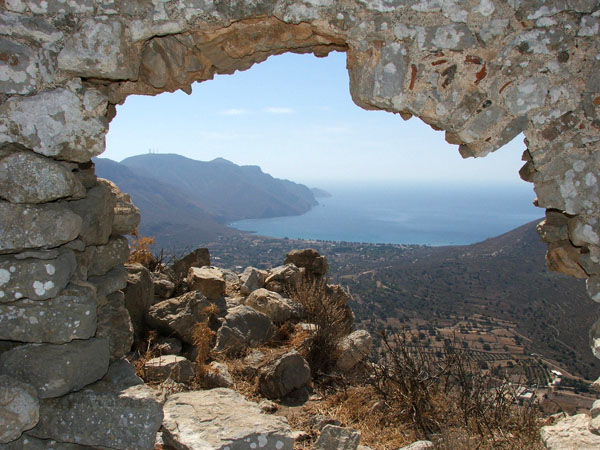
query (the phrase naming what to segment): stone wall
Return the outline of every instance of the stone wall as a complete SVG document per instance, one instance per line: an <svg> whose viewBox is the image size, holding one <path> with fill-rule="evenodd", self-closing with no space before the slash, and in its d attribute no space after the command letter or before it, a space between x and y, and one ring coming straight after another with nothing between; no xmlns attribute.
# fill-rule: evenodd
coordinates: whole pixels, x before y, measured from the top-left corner
<svg viewBox="0 0 600 450"><path fill-rule="evenodd" d="M159 405L119 360L131 334L121 292L127 277L122 265L128 253L123 235L135 228L140 215L113 184L95 178L90 158L103 152L106 132L119 104L130 94L153 94L180 89L190 93L192 82L248 68L272 55L289 51L324 56L333 50L347 51L351 96L360 107L399 113L405 120L414 115L446 134L447 141L457 145L462 157L483 157L523 132L527 139L521 178L534 183L538 206L546 209L546 218L539 226L540 236L548 245L548 267L586 280L590 297L600 302L600 201L597 179L600 175L600 14L597 1L579 0L155 0L0 0L0 340L0 417L0 443L20 439L10 448L22 448L24 440L47 439L116 448L151 448L154 430L160 425ZM600 354L600 322L591 335L596 352Z"/></svg>

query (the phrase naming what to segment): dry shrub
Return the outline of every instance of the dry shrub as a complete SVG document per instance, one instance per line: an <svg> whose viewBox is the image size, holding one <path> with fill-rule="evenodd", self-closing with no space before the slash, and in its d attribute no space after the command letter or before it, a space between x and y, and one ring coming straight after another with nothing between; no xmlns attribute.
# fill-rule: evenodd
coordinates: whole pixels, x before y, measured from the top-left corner
<svg viewBox="0 0 600 450"><path fill-rule="evenodd" d="M139 377L145 380L146 379L145 368L144 370L145 363L156 356L152 350L152 345L157 335L156 331L148 331L148 335L143 345L138 348L135 355L135 359L131 361L133 366L135 367L136 373Z"/></svg>
<svg viewBox="0 0 600 450"><path fill-rule="evenodd" d="M151 247L154 243L154 238L150 237L140 236L137 230L135 230L130 241L130 253L128 261L130 263L138 263L149 269L156 260L156 259L152 253Z"/></svg>
<svg viewBox="0 0 600 450"><path fill-rule="evenodd" d="M311 338L305 341L305 348L301 349L311 368L313 379L318 379L331 372L336 360L337 346L341 339L352 331L353 323L352 313L348 306L349 294L340 287L327 285L326 281L321 279L304 279L300 282L289 288L289 294L291 299L304 305L307 313L308 321L316 327Z"/></svg>
<svg viewBox="0 0 600 450"><path fill-rule="evenodd" d="M194 327L193 336L193 343L196 349L197 353L195 361L196 365L196 380L200 382L206 373L207 368L206 361L208 360L212 346L212 342L215 332L209 327L209 317L205 321L196 323Z"/></svg>

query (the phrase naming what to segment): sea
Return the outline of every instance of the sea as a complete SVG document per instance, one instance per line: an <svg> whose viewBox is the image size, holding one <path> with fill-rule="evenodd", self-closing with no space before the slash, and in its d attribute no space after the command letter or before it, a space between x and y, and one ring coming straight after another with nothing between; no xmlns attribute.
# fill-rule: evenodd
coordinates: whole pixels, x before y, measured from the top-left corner
<svg viewBox="0 0 600 450"><path fill-rule="evenodd" d="M231 223L231 227L265 236L313 240L398 244L417 244L435 246L472 244L507 232L524 224L543 217L544 210L533 205L535 194L530 184L417 184L408 183L392 185L377 184L367 185L335 184L323 187L332 197L317 199L319 204L303 215L260 219L248 219Z"/></svg>

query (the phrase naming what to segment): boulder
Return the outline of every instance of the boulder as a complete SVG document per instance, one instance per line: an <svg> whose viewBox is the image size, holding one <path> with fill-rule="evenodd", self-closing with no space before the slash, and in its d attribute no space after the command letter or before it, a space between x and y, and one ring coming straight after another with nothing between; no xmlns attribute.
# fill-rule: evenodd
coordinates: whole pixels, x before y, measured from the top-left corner
<svg viewBox="0 0 600 450"><path fill-rule="evenodd" d="M67 286L75 272L76 258L72 250L62 250L56 257L49 259L38 259L34 257L19 259L13 256L0 256L0 303L11 302L20 298L27 298L31 300L43 300L54 297Z"/></svg>
<svg viewBox="0 0 600 450"><path fill-rule="evenodd" d="M177 354L181 353L182 349L182 345L181 341L175 338L167 337L159 337L155 342L153 350L161 355Z"/></svg>
<svg viewBox="0 0 600 450"><path fill-rule="evenodd" d="M116 199L109 187L101 184L98 184L87 191L86 198L68 203L71 210L83 219L79 237L88 245L103 245L107 243L112 232L114 214L114 210L116 203Z"/></svg>
<svg viewBox="0 0 600 450"><path fill-rule="evenodd" d="M150 271L140 264L125 264L128 273L127 278L127 284L124 290L125 297L124 302L126 308L129 312L134 331L135 340L139 340L144 334L146 326L145 321L146 315L154 300L154 286Z"/></svg>
<svg viewBox="0 0 600 450"><path fill-rule="evenodd" d="M61 442L66 442L95 447L107 447L125 449L153 449L156 434L161 425L163 416L161 403L157 399L155 391L145 385L123 386L123 378L114 376L109 379L103 379L81 390L62 397L42 400L40 404L40 419L36 427L28 431L28 434L41 439L51 439Z"/></svg>
<svg viewBox="0 0 600 450"><path fill-rule="evenodd" d="M260 345L266 342L271 336L273 332L273 327L272 322L268 316L255 310L255 309L245 306L238 306L228 311L223 324L218 330L215 351L239 352L246 348Z"/></svg>
<svg viewBox="0 0 600 450"><path fill-rule="evenodd" d="M174 263L171 267L172 270L176 279L184 278L188 274L190 267L199 267L210 266L210 259L209 250L206 248L198 248L189 254Z"/></svg>
<svg viewBox="0 0 600 450"><path fill-rule="evenodd" d="M161 331L167 335L174 335L183 341L188 344L193 344L194 340L193 336L195 323L204 322L209 316L207 313L207 308L216 306L218 313L225 312L225 303L224 299L210 300L200 293L196 291L192 291L178 297L160 302L152 306L148 311L146 318L147 323L150 327Z"/></svg>
<svg viewBox="0 0 600 450"><path fill-rule="evenodd" d="M163 435L166 443L178 449L204 449L209 450L258 448L268 450L292 450L294 442L290 428L285 419L276 416L263 414L257 405L246 400L238 393L230 389L218 388L210 390L175 394L169 398L164 407Z"/></svg>
<svg viewBox="0 0 600 450"><path fill-rule="evenodd" d="M281 323L287 321L294 315L294 311L301 307L301 304L296 308L292 305L292 301L283 297L279 294L263 288L255 290L244 300L244 304L253 308L269 316L274 323Z"/></svg>
<svg viewBox="0 0 600 450"><path fill-rule="evenodd" d="M353 368L358 363L367 357L370 353L372 345L372 338L368 331L364 330L357 330L352 333L341 340L337 347L339 353L336 363L337 368L343 371L347 371Z"/></svg>
<svg viewBox="0 0 600 450"><path fill-rule="evenodd" d="M240 285L240 291L243 295L247 295L257 289L264 287L264 283L267 275L266 271L262 271L253 267L247 267L239 277Z"/></svg>
<svg viewBox="0 0 600 450"><path fill-rule="evenodd" d="M304 271L292 264L287 264L282 266L279 266L271 270L268 276L265 280L265 287L269 290L281 293L285 293L286 289L296 286L302 279Z"/></svg>
<svg viewBox="0 0 600 450"><path fill-rule="evenodd" d="M0 254L21 252L28 249L56 247L76 239L82 229L83 219L63 203L49 203L41 205L16 204L0 201ZM22 230L27 230L26 234Z"/></svg>
<svg viewBox="0 0 600 450"><path fill-rule="evenodd" d="M106 273L116 266L125 263L128 259L130 251L128 242L126 238L122 236L112 236L107 244L103 245L97 246L92 259L88 268L88 276L93 276L102 275Z"/></svg>
<svg viewBox="0 0 600 450"><path fill-rule="evenodd" d="M591 415L591 419L589 427L589 430L596 435L600 435L600 400L596 400L593 404L590 411Z"/></svg>
<svg viewBox="0 0 600 450"><path fill-rule="evenodd" d="M0 375L0 444L6 443L19 438L23 431L31 429L37 424L39 417L39 403L36 390L33 386L6 375Z"/></svg>
<svg viewBox="0 0 600 450"><path fill-rule="evenodd" d="M591 432L589 428L591 420L590 416L583 414L576 414L578 415L569 416L562 418L552 425L542 427L540 432L542 441L548 450L563 450L568 449L591 450L600 448L600 436Z"/></svg>
<svg viewBox="0 0 600 450"><path fill-rule="evenodd" d="M87 340L75 340L61 345L49 344L29 344L17 347L0 355L0 374L9 375L36 388L38 397L42 399L56 397L78 390L100 379L106 374L109 364L109 348L107 339L94 338Z"/></svg>
<svg viewBox="0 0 600 450"><path fill-rule="evenodd" d="M65 165L51 159L36 154L32 152L14 152L0 159L0 197L12 203L44 203L67 197L85 197L85 188L81 183Z"/></svg>
<svg viewBox="0 0 600 450"><path fill-rule="evenodd" d="M103 275L88 277L88 281L96 287L98 295L106 296L120 290L125 289L127 285L128 275L127 270L122 265L118 265Z"/></svg>
<svg viewBox="0 0 600 450"><path fill-rule="evenodd" d="M161 382L170 379L177 382L184 383L192 381L195 376L195 372L193 363L184 357L173 355L165 355L148 360L144 365L144 370L147 381Z"/></svg>
<svg viewBox="0 0 600 450"><path fill-rule="evenodd" d="M270 399L281 399L301 389L310 387L312 381L310 367L304 358L293 349L260 369L259 382L259 388L261 393L266 397Z"/></svg>
<svg viewBox="0 0 600 450"><path fill-rule="evenodd" d="M124 304L124 295L122 291L118 291L106 296L106 303L100 306L97 311L97 328L96 337L103 337L107 338L109 342L110 356L111 360L119 359L130 353L134 340L134 332L129 313Z"/></svg>
<svg viewBox="0 0 600 450"><path fill-rule="evenodd" d="M110 365L108 371L101 382L104 386L109 385L110 389L124 390L130 387L144 384L144 382L141 378L137 376L135 367L126 360L122 359L114 361ZM100 387L100 382L95 385Z"/></svg>
<svg viewBox="0 0 600 450"><path fill-rule="evenodd" d="M305 268L306 273L319 276L323 276L327 274L329 268L327 260L325 257L320 255L316 250L308 248L308 249L293 250L288 253L284 261L284 264L293 264L300 268Z"/></svg>
<svg viewBox="0 0 600 450"><path fill-rule="evenodd" d="M96 315L97 303L94 289L90 286L70 284L56 297L42 302L25 299L18 300L8 304L0 304L0 339L36 343L51 343L58 344L68 342L74 339L88 339L96 334Z"/></svg>
<svg viewBox="0 0 600 450"><path fill-rule="evenodd" d="M195 267L191 267L188 272L187 277L187 282L188 286L191 291L199 291L208 298L213 300L224 296L226 288L226 283L220 270L212 267L205 267L199 268Z"/></svg>
<svg viewBox="0 0 600 450"><path fill-rule="evenodd" d="M203 380L206 385L211 388L230 388L234 386L233 379L226 365L223 364L216 361L212 361L208 366Z"/></svg>
<svg viewBox="0 0 600 450"><path fill-rule="evenodd" d="M321 431L321 433L314 446L314 450L357 450L360 442L361 435L359 431L354 430L333 425L325 425Z"/></svg>
<svg viewBox="0 0 600 450"><path fill-rule="evenodd" d="M171 298L176 285L169 279L169 276L163 273L153 272L151 274L153 282L154 288L154 292L155 302Z"/></svg>
<svg viewBox="0 0 600 450"><path fill-rule="evenodd" d="M111 234L114 235L119 235L132 234L137 228L141 219L141 215L138 208L131 202L130 195L124 193L111 181L99 178L98 183L107 186L115 197L116 199L116 203L113 211L114 213Z"/></svg>

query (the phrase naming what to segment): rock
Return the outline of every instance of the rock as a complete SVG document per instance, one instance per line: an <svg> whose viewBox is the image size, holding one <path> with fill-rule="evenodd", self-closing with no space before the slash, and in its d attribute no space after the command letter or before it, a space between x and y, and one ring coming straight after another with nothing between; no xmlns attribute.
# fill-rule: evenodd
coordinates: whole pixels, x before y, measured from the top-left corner
<svg viewBox="0 0 600 450"><path fill-rule="evenodd" d="M78 390L100 379L106 374L109 364L109 348L107 339L93 339L86 340L75 340L61 345L49 344L29 344L20 346L2 354L0 358L0 374L9 375L36 388L39 399L57 397Z"/></svg>
<svg viewBox="0 0 600 450"><path fill-rule="evenodd" d="M233 379L229 371L225 365L216 361L214 361L209 364L206 372L204 376L204 381L208 387L213 388L232 388L234 385Z"/></svg>
<svg viewBox="0 0 600 450"><path fill-rule="evenodd" d="M445 49L454 50L461 50L476 46L477 40L466 24L450 24L452 25L440 26L418 27L417 32L417 41L418 45L421 50L441 50Z"/></svg>
<svg viewBox="0 0 600 450"><path fill-rule="evenodd" d="M171 298L175 287L174 282L170 281L169 277L165 274L155 272L150 274L152 277L154 288L155 301L157 299L159 301Z"/></svg>
<svg viewBox="0 0 600 450"><path fill-rule="evenodd" d="M301 281L303 273L299 268L292 264L288 264L271 269L269 276L265 280L265 287L269 290L281 293L284 293L286 289L297 285Z"/></svg>
<svg viewBox="0 0 600 450"><path fill-rule="evenodd" d="M107 338L109 342L110 356L111 360L116 360L122 358L130 352L134 341L134 332L129 313L124 304L124 295L120 290L111 294L106 297L106 303L99 307L97 311L97 329L96 336Z"/></svg>
<svg viewBox="0 0 600 450"><path fill-rule="evenodd" d="M140 264L126 264L127 274L127 283L124 291L125 297L124 302L125 306L129 313L134 331L135 340L140 340L145 333L146 325L146 316L150 308L154 301L154 286L150 271Z"/></svg>
<svg viewBox="0 0 600 450"><path fill-rule="evenodd" d="M266 397L270 399L282 399L296 391L310 386L312 380L310 368L307 362L298 352L292 350L273 361L260 370L259 383L260 392Z"/></svg>
<svg viewBox="0 0 600 450"><path fill-rule="evenodd" d="M284 299L280 294L262 288L254 291L245 299L244 304L257 310L269 316L274 323L281 323L291 318L295 310L292 306L292 301L288 299Z"/></svg>
<svg viewBox="0 0 600 450"><path fill-rule="evenodd" d="M91 18L83 21L78 31L70 36L66 41L63 48L58 56L58 68L80 77L121 80L130 79L136 79L138 73L135 55L132 54L131 46L127 45L126 29L119 20Z"/></svg>
<svg viewBox="0 0 600 450"><path fill-rule="evenodd" d="M239 277L240 281L240 291L243 295L247 295L254 291L254 290L262 288L264 285L264 281L266 278L266 272L257 269L253 267L247 267L244 271Z"/></svg>
<svg viewBox="0 0 600 450"><path fill-rule="evenodd" d="M327 275L329 267L326 259L323 255L322 257L316 250L308 248L310 249L293 250L288 253L284 261L284 264L293 264L300 268L305 268L307 273L313 274L319 276Z"/></svg>
<svg viewBox="0 0 600 450"><path fill-rule="evenodd" d="M89 286L81 286L70 284L57 297L42 302L25 299L18 300L8 304L0 304L0 339L37 343L49 343L60 344L76 339L87 339L95 335L96 329L96 312L97 304L94 289Z"/></svg>
<svg viewBox="0 0 600 450"><path fill-rule="evenodd" d="M589 426L589 430L596 435L600 435L600 400L596 400L593 404L590 412L591 414L591 420Z"/></svg>
<svg viewBox="0 0 600 450"><path fill-rule="evenodd" d="M125 289L127 285L128 275L127 270L122 265L118 265L105 274L98 276L92 276L88 278L89 282L96 287L98 295L103 296L107 296L117 291Z"/></svg>
<svg viewBox="0 0 600 450"><path fill-rule="evenodd" d="M545 426L541 428L541 439L548 450L563 450L568 449L591 450L600 448L600 436L592 433L589 429L591 418L585 414L579 414L577 415L565 417L559 420L554 425Z"/></svg>
<svg viewBox="0 0 600 450"><path fill-rule="evenodd" d="M370 354L372 345L372 338L368 331L364 330L357 330L352 333L341 340L337 347L339 355L336 361L336 367L343 371L347 371L353 368L358 363L364 359Z"/></svg>
<svg viewBox="0 0 600 450"><path fill-rule="evenodd" d="M174 354L175 355L179 354L182 350L182 346L181 341L175 338L171 338L159 337L155 342L154 351L155 351L162 355Z"/></svg>
<svg viewBox="0 0 600 450"><path fill-rule="evenodd" d="M0 201L0 254L15 253L28 249L57 247L77 238L82 228L82 219L71 211L64 203L50 203L42 205L20 205ZM22 230L27 230L26 234Z"/></svg>
<svg viewBox="0 0 600 450"><path fill-rule="evenodd" d="M103 245L107 243L112 232L114 210L116 203L116 198L112 193L110 188L104 185L99 184L88 190L85 198L80 200L69 202L68 204L72 211L79 215L83 220L80 235L79 237L88 245Z"/></svg>
<svg viewBox="0 0 600 450"><path fill-rule="evenodd" d="M112 236L107 244L103 245L97 246L95 252L88 270L88 276L92 276L103 275L116 266L125 263L128 259L130 251L127 239L121 236Z"/></svg>
<svg viewBox="0 0 600 450"><path fill-rule="evenodd" d="M0 446L0 450L85 450L89 450L89 447L70 443L58 442L54 440L44 440L23 434L20 439L13 441L8 444Z"/></svg>
<svg viewBox="0 0 600 450"><path fill-rule="evenodd" d="M284 418L262 414L256 404L249 402L236 392L229 389L219 388L210 390L175 394L165 403L163 427L164 439L167 444L179 449L200 449L213 450L229 448L235 449L250 448L259 448L267 450L292 450L294 443L290 428Z"/></svg>
<svg viewBox="0 0 600 450"><path fill-rule="evenodd" d="M38 58L34 49L30 47L8 39L0 38L0 54L5 55L10 55L10 58L4 57L3 72L0 82L0 92L10 94L28 94L35 91L37 79L39 77Z"/></svg>
<svg viewBox="0 0 600 450"><path fill-rule="evenodd" d="M361 435L359 431L332 425L325 425L321 431L321 433L314 446L315 450L356 450L360 442Z"/></svg>
<svg viewBox="0 0 600 450"><path fill-rule="evenodd" d="M111 233L113 235L119 235L132 234L137 228L140 222L141 218L139 210L132 202L129 194L123 193L112 181L99 178L98 183L107 186L111 191L113 195L116 199L116 203L113 212L114 214Z"/></svg>
<svg viewBox="0 0 600 450"><path fill-rule="evenodd" d="M101 383L107 385L111 388L119 390L124 390L130 387L144 384L144 382L141 378L137 376L135 367L126 360L122 359L114 361L110 365L108 371L103 378Z"/></svg>
<svg viewBox="0 0 600 450"><path fill-rule="evenodd" d="M407 446L405 446L398 450L424 450L433 449L435 448L434 443L428 440L421 440L413 443Z"/></svg>
<svg viewBox="0 0 600 450"><path fill-rule="evenodd" d="M171 379L177 382L187 383L193 380L195 376L194 366L191 361L183 357L174 355L165 355L148 360L144 365L144 369L147 381L161 382L167 379Z"/></svg>
<svg viewBox="0 0 600 450"><path fill-rule="evenodd" d="M56 257L48 259L27 258L23 259L18 259L12 256L0 256L0 303L11 302L20 298L27 298L31 300L43 300L57 296L60 291L64 289L71 279L75 271L76 261L73 251L63 249Z"/></svg>
<svg viewBox="0 0 600 450"><path fill-rule="evenodd" d="M0 144L7 143L19 144L40 154L62 160L85 162L104 151L104 139L109 125L105 115L108 104L107 99L98 90L84 88L79 81L71 81L66 88L59 88L41 92L34 96L18 96L12 97L0 105Z"/></svg>
<svg viewBox="0 0 600 450"><path fill-rule="evenodd" d="M69 197L85 197L85 189L81 183L65 165L48 158L43 157L32 152L16 152L0 159L0 197L13 203L43 203Z"/></svg>
<svg viewBox="0 0 600 450"><path fill-rule="evenodd" d="M6 375L0 375L0 444L9 442L19 438L23 432L32 428L37 424L39 417L39 403L36 391L34 387Z"/></svg>
<svg viewBox="0 0 600 450"><path fill-rule="evenodd" d="M193 344L193 336L195 323L203 322L208 318L207 309L215 305L219 313L225 310L225 303L223 299L214 301L208 299L203 295L195 291L191 291L179 297L160 302L152 306L149 310L146 317L148 326L159 330L168 335L174 335L181 339L188 344Z"/></svg>
<svg viewBox="0 0 600 450"><path fill-rule="evenodd" d="M190 267L199 267L210 266L210 259L209 250L206 248L198 248L189 254L179 260L175 262L171 268L174 273L175 279L180 278L184 278L188 274Z"/></svg>
<svg viewBox="0 0 600 450"><path fill-rule="evenodd" d="M537 77L533 78L528 78L521 83L509 87L505 92L505 102L510 112L516 116L519 116L539 107L543 106L549 89L550 84L548 78Z"/></svg>
<svg viewBox="0 0 600 450"><path fill-rule="evenodd" d="M152 449L157 432L161 425L163 416L162 407L151 388L141 385L121 389L109 382L102 380L79 391L62 397L43 400L40 405L40 419L36 427L28 432L32 436L43 439L52 439L62 442L67 442L96 447L107 447L125 449Z"/></svg>
<svg viewBox="0 0 600 450"><path fill-rule="evenodd" d="M341 422L338 420L328 416L318 414L311 417L310 422L312 428L320 432L323 428L327 425L341 426Z"/></svg>
<svg viewBox="0 0 600 450"><path fill-rule="evenodd" d="M275 413L278 409L278 405L274 402L269 400L263 399L258 404L258 405L262 412L263 412L267 414L271 414ZM297 439L295 435L293 440L297 441Z"/></svg>
<svg viewBox="0 0 600 450"><path fill-rule="evenodd" d="M218 331L216 344L214 348L217 352L223 351L234 352L240 351L247 347L251 347L260 345L267 341L271 336L273 331L273 326L270 318L266 315L246 306L239 306L230 310L226 316L224 323Z"/></svg>
<svg viewBox="0 0 600 450"><path fill-rule="evenodd" d="M208 298L214 300L224 296L226 287L225 281L219 269L211 267L203 267L201 268L191 267L187 275L187 282L188 286L191 291L199 291Z"/></svg>

